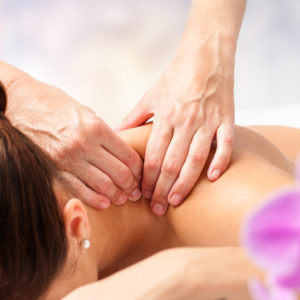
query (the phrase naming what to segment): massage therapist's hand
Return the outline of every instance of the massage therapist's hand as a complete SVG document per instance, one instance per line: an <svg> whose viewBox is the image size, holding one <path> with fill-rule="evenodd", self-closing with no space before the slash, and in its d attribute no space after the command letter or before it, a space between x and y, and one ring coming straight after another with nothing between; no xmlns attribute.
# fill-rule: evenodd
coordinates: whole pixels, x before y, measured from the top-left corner
<svg viewBox="0 0 300 300"><path fill-rule="evenodd" d="M223 74L221 65L213 58L208 67L208 61L191 60L189 61L185 58L180 60L176 59L168 68L161 77L147 92L139 103L125 120L122 129L140 125L153 114L155 114L152 132L147 145L145 157L142 187L144 197L152 199L152 208L155 214L159 215L164 214L168 202L175 206L181 204L196 183L203 169L209 154L212 142L216 137L217 149L208 171L208 178L213 181L217 179L225 170L229 163L232 150L234 113L232 74ZM201 75L198 68L209 68L207 75L203 70Z"/></svg>
<svg viewBox="0 0 300 300"><path fill-rule="evenodd" d="M138 126L154 115L153 128L146 150L142 186L143 195L147 198L152 198L151 208L156 215L164 215L169 203L175 206L181 204L194 186L203 170L209 154L212 142L216 141L217 147L214 157L208 169L208 179L213 181L219 178L229 165L232 151L233 139L234 111L233 86L234 72L234 62L236 43L238 33L244 8L245 1L237 0L216 1L206 0L200 1L194 0L182 42L174 58L161 76L145 94L136 106L123 121L119 129L123 129Z"/></svg>
<svg viewBox="0 0 300 300"><path fill-rule="evenodd" d="M39 82L28 75L13 67L0 62L0 78L7 87L8 99L8 105L7 114L13 124L30 137L39 145L48 152L71 185L72 189L81 199L94 208L104 209L110 205L110 201L117 204L122 204L129 198L136 201L140 196L139 185L142 169L142 162L137 153L117 136L95 113L86 107L81 105L58 88Z"/></svg>

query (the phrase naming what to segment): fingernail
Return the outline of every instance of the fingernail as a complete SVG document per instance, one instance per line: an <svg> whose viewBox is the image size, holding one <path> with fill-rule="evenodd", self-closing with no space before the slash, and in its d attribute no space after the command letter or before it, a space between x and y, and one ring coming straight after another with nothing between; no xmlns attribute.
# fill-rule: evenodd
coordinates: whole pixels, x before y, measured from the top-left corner
<svg viewBox="0 0 300 300"><path fill-rule="evenodd" d="M108 201L103 201L99 203L99 209L106 209L110 206L110 202Z"/></svg>
<svg viewBox="0 0 300 300"><path fill-rule="evenodd" d="M129 200L134 201L138 201L141 197L142 194L140 190L138 188L134 190L129 198Z"/></svg>
<svg viewBox="0 0 300 300"><path fill-rule="evenodd" d="M128 197L126 193L122 193L118 198L116 201L116 204L123 204L127 201Z"/></svg>
<svg viewBox="0 0 300 300"><path fill-rule="evenodd" d="M174 194L174 196L173 194L169 201L169 203L175 206L179 205L183 200L183 197L182 196L178 194Z"/></svg>
<svg viewBox="0 0 300 300"><path fill-rule="evenodd" d="M160 204L157 203L152 206L152 210L155 215L160 216L164 214L165 210L164 206Z"/></svg>
<svg viewBox="0 0 300 300"><path fill-rule="evenodd" d="M219 169L215 169L211 174L212 179L217 179L220 175L221 171Z"/></svg>
<svg viewBox="0 0 300 300"><path fill-rule="evenodd" d="M144 191L143 194L144 198L149 199L153 198L152 197L152 192L148 191Z"/></svg>

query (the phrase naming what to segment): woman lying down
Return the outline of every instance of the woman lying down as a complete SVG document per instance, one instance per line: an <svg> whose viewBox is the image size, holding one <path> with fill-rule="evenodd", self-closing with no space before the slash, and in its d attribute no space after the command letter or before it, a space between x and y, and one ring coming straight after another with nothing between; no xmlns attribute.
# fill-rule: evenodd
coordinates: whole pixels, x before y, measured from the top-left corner
<svg viewBox="0 0 300 300"><path fill-rule="evenodd" d="M171 207L165 217L156 217L151 213L148 200L143 199L136 203L129 202L121 206L113 206L103 211L92 209L74 197L46 154L26 136L12 126L4 114L0 112L0 187L1 191L0 222L0 299L47 299L60 299L78 287L101 280L90 286L94 299L134 299L135 295L140 299L188 299L184 289L189 288L189 299L249 299L246 283L250 277L264 276L248 261L239 244L239 232L245 216L263 201L264 197L278 187L293 183L293 164L297 153L300 149L300 130L291 128L270 126L247 128L236 126L234 150L231 165L225 174L216 183L209 182L204 175L200 177L196 186L183 205L177 208ZM147 141L152 128L151 124L119 133L143 158ZM163 250L178 247L182 249L168 250L111 277L104 278L153 254ZM89 299L89 287L70 296L66 299ZM168 277L171 271L177 272L175 277ZM200 286L196 294L192 284ZM210 156L214 157L212 148Z"/></svg>

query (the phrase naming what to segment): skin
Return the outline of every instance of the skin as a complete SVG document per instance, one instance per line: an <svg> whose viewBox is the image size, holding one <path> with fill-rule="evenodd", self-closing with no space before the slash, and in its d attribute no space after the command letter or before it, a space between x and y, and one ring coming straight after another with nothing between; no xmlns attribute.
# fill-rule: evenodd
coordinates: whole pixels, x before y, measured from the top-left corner
<svg viewBox="0 0 300 300"><path fill-rule="evenodd" d="M157 300L161 299L172 300L192 299L203 300L252 300L247 292L247 279L252 277L263 277L261 272L248 261L243 249L231 247L222 248L176 248L162 251L134 265L112 275L105 279L82 287L69 294L64 300L79 300L83 299L92 300L99 299L99 295L102 299L119 300L120 298L127 299L146 299Z"/></svg>
<svg viewBox="0 0 300 300"><path fill-rule="evenodd" d="M236 292L247 300L246 279L254 275L261 276L261 273L248 262L240 247L240 228L247 214L258 206L270 192L280 187L294 183L292 164L273 144L262 136L247 128L235 127L236 138L230 168L218 181L212 183L202 174L187 201L178 208L170 208L165 217L157 217L150 212L148 200L144 199L136 203L129 202L120 207L112 206L104 211L93 210L77 199L68 199L62 187L55 187L63 211L66 229L69 241L69 253L65 266L42 299L58 299L78 287L106 277L161 250L176 247L206 247L211 247L212 251L194 253L195 262L184 260L186 266L190 266L198 261L200 267L205 262L204 267L197 271L201 282L202 289L209 295L221 294L231 296L227 299L238 299L233 297ZM121 137L135 149L143 157L152 126L148 125L120 133ZM282 137L300 141L300 130L283 129ZM84 239L91 240L91 249L83 250L79 244ZM219 278L217 286L213 285L214 278ZM224 265L228 269L225 273L220 265ZM296 150L290 150L290 154L295 156ZM243 280L238 280L239 274L243 274ZM213 148L209 160L214 158ZM280 136L280 130L276 128L277 136ZM228 257L237 258L236 262ZM193 271L189 278L194 277ZM232 276L232 281L226 280ZM263 132L263 128L257 129Z"/></svg>
<svg viewBox="0 0 300 300"><path fill-rule="evenodd" d="M151 204L153 212L157 215L163 215L166 211L169 203L176 206L182 203L196 183L201 173L205 170L209 180L214 181L218 179L228 166L231 157L234 134L234 101L233 97L234 75L234 65L236 46L238 36L246 4L246 0L193 0L181 43L174 57L158 79L146 92L142 98L121 124L118 129L122 130L139 126L154 115L153 128L146 149L142 185L142 191L145 198L152 199ZM208 168L204 169L205 164L209 156L209 151L214 138L217 142L217 150Z"/></svg>
<svg viewBox="0 0 300 300"><path fill-rule="evenodd" d="M144 169L138 155L125 143L92 111L65 94L60 90L35 80L27 74L5 63L0 61L0 78L8 91L8 107L7 114L14 125L28 135L50 155L73 189L74 194L91 207L102 209L109 207L110 203L122 204L128 200L137 201L141 196L140 183L142 182L144 196L152 199L152 210L157 216L166 213L168 201L174 205L180 204L195 184L207 159L212 140L215 134L218 144L218 148L208 173L210 180L216 180L226 168L229 162L232 149L233 131L233 72L236 43L245 6L246 0L193 0L182 41L174 58L161 77L146 93L142 100L121 125L122 129L136 126L147 120L151 115L155 114L154 128L147 148Z"/></svg>
<svg viewBox="0 0 300 300"><path fill-rule="evenodd" d="M105 209L110 205L110 201L115 204L123 204L128 199L135 201L142 195L138 185L142 174L142 161L136 152L116 135L93 111L79 103L59 89L36 80L20 70L0 60L0 79L7 91L7 107L6 114L14 126L30 137L48 153L56 164L59 170L63 171L64 176L73 190L74 194L87 204L98 209Z"/></svg>

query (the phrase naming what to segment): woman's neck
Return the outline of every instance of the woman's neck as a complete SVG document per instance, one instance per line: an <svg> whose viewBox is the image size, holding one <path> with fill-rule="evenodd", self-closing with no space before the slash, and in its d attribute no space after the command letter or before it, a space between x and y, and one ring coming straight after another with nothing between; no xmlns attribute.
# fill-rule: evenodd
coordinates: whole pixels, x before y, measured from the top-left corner
<svg viewBox="0 0 300 300"><path fill-rule="evenodd" d="M172 233L172 229L165 217L157 217L153 215L150 209L149 201L143 199L135 203L129 202L121 206L112 205L109 209L102 211L98 211L87 208L92 226L92 236L91 240L95 247L95 257L99 258L98 263L99 279L103 278L156 252L171 247L178 246L178 242Z"/></svg>

